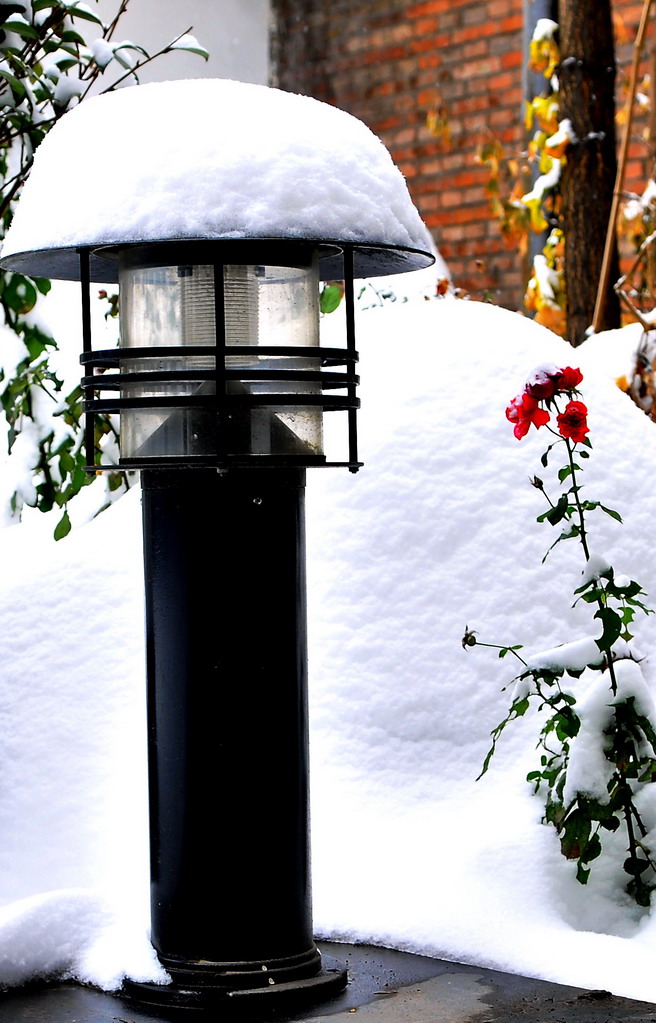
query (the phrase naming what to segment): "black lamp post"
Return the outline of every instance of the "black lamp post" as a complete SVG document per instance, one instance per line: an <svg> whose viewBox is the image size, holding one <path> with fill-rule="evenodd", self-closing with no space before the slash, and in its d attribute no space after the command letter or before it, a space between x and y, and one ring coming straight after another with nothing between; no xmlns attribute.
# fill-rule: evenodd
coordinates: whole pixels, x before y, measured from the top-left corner
<svg viewBox="0 0 656 1023"><path fill-rule="evenodd" d="M152 942L172 981L171 985L128 983L127 993L146 1002L178 1006L278 1006L328 998L347 983L343 967L323 963L312 936L309 842L304 493L306 467L340 465L358 471L353 278L425 267L433 257L422 249L338 238L295 238L293 227L287 237L130 238L123 242L89 239L77 246L47 246L4 256L3 265L26 274L81 280L88 471L114 467L94 464L94 414L121 414L119 468L142 470L148 698ZM91 347L90 281L114 281L120 285L120 347L99 352ZM329 349L319 344L319 280L345 281L346 347ZM325 410L346 412L347 452L342 461L327 462L322 439L322 417Z"/></svg>

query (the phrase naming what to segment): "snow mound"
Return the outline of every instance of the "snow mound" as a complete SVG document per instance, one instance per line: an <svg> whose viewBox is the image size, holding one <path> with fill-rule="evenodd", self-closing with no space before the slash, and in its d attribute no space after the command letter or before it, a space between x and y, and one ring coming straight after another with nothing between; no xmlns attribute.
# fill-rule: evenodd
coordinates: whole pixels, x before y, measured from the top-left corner
<svg viewBox="0 0 656 1023"><path fill-rule="evenodd" d="M41 144L4 246L3 257L36 250L171 239L297 238L358 242L431 251L431 239L411 200L402 175L382 143L361 121L341 110L311 98L261 86L219 79L195 79L131 87L86 100L64 116Z"/></svg>
<svg viewBox="0 0 656 1023"><path fill-rule="evenodd" d="M361 451L366 466L356 478L342 471L308 473L308 548L314 907L316 929L322 936L368 941L655 1001L656 923L630 906L615 873L596 863L586 889L575 883L575 865L561 858L556 834L539 823L540 806L523 778L535 764L536 723L531 714L506 731L488 775L476 783L492 730L506 711L512 666L485 649L462 650L465 624L492 642L524 643L529 650L547 650L590 633L589 612L571 601L583 568L577 544L563 543L540 565L554 530L535 521L545 498L529 484L539 460L551 437L542 429L517 442L503 410L535 367L545 363L580 366L594 450L584 473L585 492L621 511L624 526L604 515L590 516L591 543L604 557L656 595L656 548L650 544L654 503L648 481L656 474L655 426L614 386L611 345L593 336L578 351L521 316L483 304L447 300L390 304L360 313L358 327L362 382ZM0 905L0 984L56 969L108 988L124 975L159 976L144 938L148 896L139 509L133 493L56 546L20 525L1 533L0 758L4 773L0 796ZM640 620L641 672L653 688L656 615ZM75 902L86 907L60 960L52 951ZM656 805L642 807L650 827L656 827Z"/></svg>

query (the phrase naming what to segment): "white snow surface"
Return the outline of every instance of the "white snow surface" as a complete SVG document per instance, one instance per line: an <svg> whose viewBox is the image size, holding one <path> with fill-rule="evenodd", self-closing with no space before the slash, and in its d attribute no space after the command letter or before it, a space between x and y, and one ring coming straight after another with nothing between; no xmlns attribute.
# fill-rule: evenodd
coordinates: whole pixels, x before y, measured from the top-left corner
<svg viewBox="0 0 656 1023"><path fill-rule="evenodd" d="M505 714L510 694L499 692L517 669L488 649L460 647L466 623L484 640L547 649L595 630L589 607L571 604L583 568L578 544L562 543L540 564L554 530L535 521L545 499L528 482L536 471L550 483L538 460L551 437L542 429L517 442L503 411L537 364L580 365L594 450L583 475L584 494L620 510L624 526L599 512L590 515L590 541L616 567L656 594L656 550L651 542L656 445L654 426L613 383L640 334L633 329L592 337L577 351L526 318L488 305L450 299L389 304L359 313L358 332L362 378L361 449L366 465L357 477L337 470L308 473L308 538L314 906L316 930L321 937L370 942L655 1001L656 922L632 908L622 891L621 869L595 861L587 888L576 884L574 865L561 858L555 831L540 824L540 804L523 778L536 764L537 721L531 713L505 730L488 775L476 783L492 729ZM104 514L55 545L46 517L1 532L0 745L0 982L11 984L44 974L66 974L111 989L124 975L158 976L146 937L148 891L142 594L139 497L134 490ZM642 675L653 690L656 623L653 616L637 620ZM656 826L652 795L642 810L650 828Z"/></svg>
<svg viewBox="0 0 656 1023"><path fill-rule="evenodd" d="M588 666L595 666L601 664L604 656L596 642L594 637L590 636L567 643L558 646L532 655L528 659L528 664L531 668L557 671L562 670L582 670Z"/></svg>
<svg viewBox="0 0 656 1023"><path fill-rule="evenodd" d="M558 28L558 23L549 18L540 18L537 22L533 33L532 40L535 41L552 38L555 32Z"/></svg>
<svg viewBox="0 0 656 1023"><path fill-rule="evenodd" d="M302 238L350 241L431 250L430 237L410 198L403 177L380 140L357 118L318 100L262 86L219 79L195 79L133 86L87 100L63 116L41 145L3 248L3 257L26 251L123 242L194 238Z"/></svg>

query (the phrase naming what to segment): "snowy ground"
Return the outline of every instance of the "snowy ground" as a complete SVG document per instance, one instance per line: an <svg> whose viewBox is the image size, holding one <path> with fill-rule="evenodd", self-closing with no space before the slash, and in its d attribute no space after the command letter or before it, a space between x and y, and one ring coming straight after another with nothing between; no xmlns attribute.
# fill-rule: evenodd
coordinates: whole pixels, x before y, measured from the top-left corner
<svg viewBox="0 0 656 1023"><path fill-rule="evenodd" d="M449 300L388 305L361 312L359 330L362 382L361 449L366 466L357 477L336 470L308 473L308 519L314 904L316 929L322 936L374 942L656 1001L656 923L630 909L612 871L595 865L587 890L574 881L574 867L559 855L555 833L539 824L540 806L522 779L533 764L536 729L533 717L509 730L488 776L476 783L491 729L504 713L509 667L487 650L463 650L460 642L466 623L490 641L519 642L538 650L589 632L585 610L569 608L581 565L577 546L563 543L541 567L552 527L535 524L542 496L528 484L545 444L535 430L518 443L503 412L534 366L546 361L581 366L594 451L584 477L589 494L619 509L626 524L592 518L593 546L656 595L656 554L651 543L656 449L655 428L612 383L628 367L637 336L633 329L592 339L575 353L552 334L517 315L483 304ZM133 491L102 516L55 545L39 520L0 532L0 716L0 982L12 984L45 972L61 971L109 988L127 973L145 978L155 970L147 942L147 861L139 495ZM639 623L644 670L653 684L656 621Z"/></svg>

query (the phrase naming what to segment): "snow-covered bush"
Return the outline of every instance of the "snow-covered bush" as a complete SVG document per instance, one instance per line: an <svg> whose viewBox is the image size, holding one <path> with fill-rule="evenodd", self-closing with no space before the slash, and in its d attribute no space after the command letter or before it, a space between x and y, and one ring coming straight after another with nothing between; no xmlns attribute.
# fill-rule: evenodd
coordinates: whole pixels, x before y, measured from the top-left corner
<svg viewBox="0 0 656 1023"><path fill-rule="evenodd" d="M574 591L575 599L590 605L601 632L528 656L519 652L523 646L481 643L468 627L462 640L464 648L480 645L498 648L500 658L512 654L523 666L512 682L512 701L508 713L492 732L493 741L481 774L487 771L499 738L509 722L526 714L533 701L547 718L539 734L540 767L528 773L527 779L545 799L544 822L556 827L564 857L577 861L577 881L587 884L591 862L601 855L603 836L622 831L627 846L622 868L629 877L626 890L639 906L648 907L656 884L656 865L650 833L639 808L643 788L656 780L656 707L631 644L633 620L638 612L652 613L643 602L644 592L638 582L617 572L604 557L591 551L587 516L598 509L621 523L620 514L598 501L582 498L581 463L591 455L586 406L576 397L583 378L579 369L547 366L533 372L520 395L512 399L505 413L518 439L525 437L531 426L546 427L556 438L540 458L544 469L554 448L566 453L565 464L557 470L558 483L567 488L553 501L542 479L534 475L531 484L544 495L549 506L536 520L562 529L545 556L561 541L573 539L580 543L585 561L580 584ZM582 699L567 679L581 679L586 688ZM553 411L556 415L556 429L549 425Z"/></svg>

